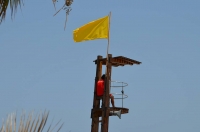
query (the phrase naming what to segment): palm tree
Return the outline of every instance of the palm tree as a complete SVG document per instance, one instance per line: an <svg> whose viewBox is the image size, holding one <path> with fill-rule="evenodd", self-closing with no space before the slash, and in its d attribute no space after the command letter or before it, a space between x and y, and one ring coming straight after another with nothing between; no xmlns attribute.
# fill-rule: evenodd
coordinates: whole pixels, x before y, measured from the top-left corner
<svg viewBox="0 0 200 132"><path fill-rule="evenodd" d="M14 113L12 113L8 115L6 120L5 120L0 128L0 132L42 132L46 124L49 114L50 113L45 111L44 113L39 114L39 115L34 117L33 112L29 113L28 117L26 119L25 117L25 113L22 113L21 117L19 121L19 123L17 123L16 114ZM53 127L52 126L52 122L50 125L47 130L47 132L53 132L55 130L57 132L59 132L63 125L64 124L60 125L56 130L57 125L59 125L60 121Z"/></svg>
<svg viewBox="0 0 200 132"><path fill-rule="evenodd" d="M23 0L0 0L0 25L1 23L5 18L6 14L6 13L8 6L9 5L10 5L11 11L11 16L12 18L15 14L19 5L21 7L22 3L23 5Z"/></svg>

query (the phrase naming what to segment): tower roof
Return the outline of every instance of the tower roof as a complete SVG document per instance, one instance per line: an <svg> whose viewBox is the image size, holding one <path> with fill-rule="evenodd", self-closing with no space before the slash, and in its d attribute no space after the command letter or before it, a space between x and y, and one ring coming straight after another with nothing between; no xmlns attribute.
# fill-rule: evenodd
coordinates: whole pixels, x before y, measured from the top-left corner
<svg viewBox="0 0 200 132"><path fill-rule="evenodd" d="M118 57L112 57L111 64L112 62L112 66L116 67L120 66L131 65L135 64L139 65L141 62L134 60L126 57L120 56L116 56ZM107 58L104 58L100 60L102 63L102 65L106 65L106 62ZM95 62L96 65L97 61L97 60L92 61Z"/></svg>

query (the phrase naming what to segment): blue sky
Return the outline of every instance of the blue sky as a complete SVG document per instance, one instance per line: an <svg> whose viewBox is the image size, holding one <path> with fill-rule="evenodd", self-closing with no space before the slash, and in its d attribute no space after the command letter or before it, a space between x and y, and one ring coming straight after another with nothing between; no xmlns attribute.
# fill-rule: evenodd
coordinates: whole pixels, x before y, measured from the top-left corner
<svg viewBox="0 0 200 132"><path fill-rule="evenodd" d="M82 132L90 131L91 127L91 121L90 114L92 106L94 81L96 68L93 62L98 55L106 56L107 40L97 40L78 43L74 43L72 33L72 31L86 23L104 16L111 11L110 52L113 56L123 56L140 61L142 65L137 65L113 68L112 73L112 80L122 81L128 83L128 87L125 88L125 92L129 97L124 100L124 107L129 108L129 113L122 116L121 120L116 117L111 117L109 131L112 132L120 132L124 131L129 132L135 131L140 132L175 132L179 131L184 132L199 132L200 128L200 88L199 90L200 82L200 58L200 16L200 1L196 0L153 0L149 1L139 0L115 1L105 0L88 0L80 1L74 0L65 30L64 32L65 12L63 10L54 17L55 10L51 0L37 1L31 1L25 0L21 10L19 9L13 21L10 16L10 11L8 11L6 19L0 26L0 92L0 118L6 118L7 114L17 111L19 116L23 109L28 113L33 110L37 112L46 110L50 111L49 123L54 118L55 122L61 119L65 124L61 131ZM59 0L56 6L57 10L63 5L63 1ZM121 107L121 100L116 100L117 106Z"/></svg>

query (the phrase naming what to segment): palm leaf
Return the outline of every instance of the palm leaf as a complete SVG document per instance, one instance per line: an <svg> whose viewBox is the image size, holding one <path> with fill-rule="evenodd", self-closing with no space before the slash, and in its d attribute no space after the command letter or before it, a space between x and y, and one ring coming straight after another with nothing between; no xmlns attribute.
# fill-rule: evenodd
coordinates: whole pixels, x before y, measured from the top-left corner
<svg viewBox="0 0 200 132"><path fill-rule="evenodd" d="M33 112L29 113L29 114L26 120L24 111L23 113L22 113L19 121L20 121L19 123L18 132L32 132L33 129L33 132L42 132L44 128L44 127L46 124L49 114L49 112L44 111L46 112L40 114L33 119ZM17 125L16 120L17 122L16 118L16 114L14 113L11 114L7 116L7 120L6 120L4 125L4 120L3 123L0 129L0 132L14 132L12 131L16 132L16 123ZM64 124L60 125L57 129L57 132L59 132L63 125ZM60 122L60 120L53 128L51 131L52 132L55 128ZM51 127L49 127L47 131L48 132L50 128ZM51 122L50 126L53 124ZM36 124L35 122L36 120Z"/></svg>
<svg viewBox="0 0 200 132"><path fill-rule="evenodd" d="M22 7L20 6L23 4L23 0L0 0L0 25L1 23L5 18L7 10L8 5L10 4L11 13L11 17L13 17L17 11L18 6Z"/></svg>

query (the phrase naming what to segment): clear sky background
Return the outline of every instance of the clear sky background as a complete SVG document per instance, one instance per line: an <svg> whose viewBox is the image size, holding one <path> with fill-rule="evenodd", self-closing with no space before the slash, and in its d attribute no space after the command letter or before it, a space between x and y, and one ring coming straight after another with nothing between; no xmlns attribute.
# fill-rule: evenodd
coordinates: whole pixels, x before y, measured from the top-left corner
<svg viewBox="0 0 200 132"><path fill-rule="evenodd" d="M25 0L24 5L20 11L20 8L12 21L9 10L6 19L0 26L0 118L6 118L7 114L18 111L18 119L23 109L28 113L33 110L37 113L46 109L50 111L49 123L54 118L55 122L61 119L65 123L60 132L89 132L91 128L91 120L90 116L92 105L95 74L96 67L93 61L99 55L106 56L107 40L97 40L78 43L74 43L72 31L86 23L104 16L112 12L110 38L110 53L114 56L123 56L140 61L142 65L137 65L113 68L112 73L112 80L127 82L129 86L125 88L125 92L129 97L124 100L124 107L129 108L129 113L122 116L121 120L116 117L110 117L109 132L199 132L200 128L200 65L200 0L194 0L129 0L123 1L117 0L113 1L109 0L74 0L65 30L64 32L65 11L63 10L53 18L55 11L51 0ZM57 10L63 5L64 1L59 0L56 5ZM116 100L116 106L121 106L121 100Z"/></svg>

